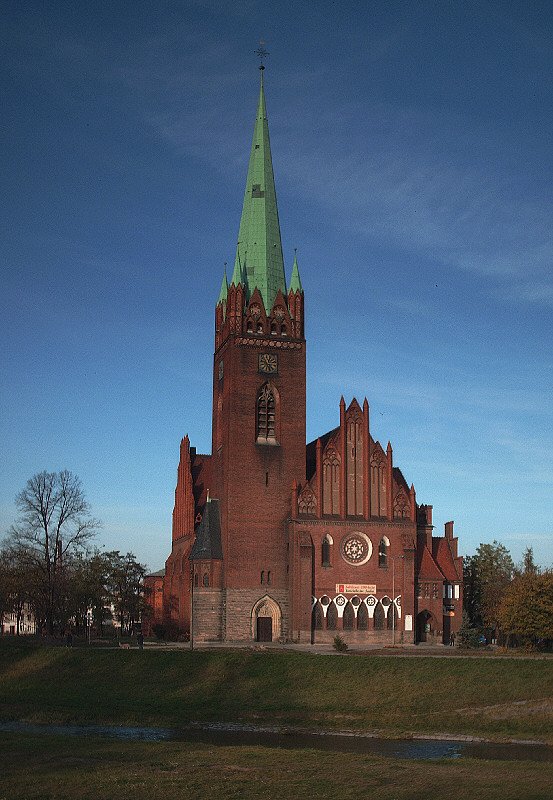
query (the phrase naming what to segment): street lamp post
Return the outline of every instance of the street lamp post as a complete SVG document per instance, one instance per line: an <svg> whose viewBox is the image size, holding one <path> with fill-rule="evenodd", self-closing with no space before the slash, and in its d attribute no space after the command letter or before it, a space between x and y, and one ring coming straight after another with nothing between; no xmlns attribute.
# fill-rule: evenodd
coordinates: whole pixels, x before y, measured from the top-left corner
<svg viewBox="0 0 553 800"><path fill-rule="evenodd" d="M405 556L402 555L398 556L391 556L392 562L392 645L395 646L395 613L396 615L395 606L395 565L396 559L403 560Z"/></svg>
<svg viewBox="0 0 553 800"><path fill-rule="evenodd" d="M193 562L191 562L191 595L190 618L190 649L193 650L194 648L194 589L195 571L195 567Z"/></svg>

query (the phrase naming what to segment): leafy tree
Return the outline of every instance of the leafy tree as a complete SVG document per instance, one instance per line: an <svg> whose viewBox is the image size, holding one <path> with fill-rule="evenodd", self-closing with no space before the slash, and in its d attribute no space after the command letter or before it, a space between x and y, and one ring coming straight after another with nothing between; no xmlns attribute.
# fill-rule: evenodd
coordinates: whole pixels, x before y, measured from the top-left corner
<svg viewBox="0 0 553 800"><path fill-rule="evenodd" d="M540 570L539 566L535 564L534 558L533 549L530 545L524 551L520 570L521 574L526 575L532 574L530 575L538 574Z"/></svg>
<svg viewBox="0 0 553 800"><path fill-rule="evenodd" d="M122 554L118 551L113 551L105 554L108 563L107 588L109 597L114 606L121 628L121 633L127 632L131 633L135 624L139 621L144 604L143 591L143 578L147 567L137 561L133 553Z"/></svg>
<svg viewBox="0 0 553 800"><path fill-rule="evenodd" d="M508 638L515 637L520 643L535 646L545 641L553 641L553 572L549 571L541 573L530 572L517 576L505 592L502 601L499 611L499 620L503 631L507 634Z"/></svg>
<svg viewBox="0 0 553 800"><path fill-rule="evenodd" d="M504 594L511 582L515 571L514 564L509 552L505 546L494 540L493 544L481 544L474 555L465 559L465 567L464 606L471 626L494 630L497 629L499 608Z"/></svg>
<svg viewBox="0 0 553 800"><path fill-rule="evenodd" d="M470 627L482 627L481 602L481 589L478 571L478 562L476 556L465 556L463 563L463 615L467 617L467 622Z"/></svg>
<svg viewBox="0 0 553 800"><path fill-rule="evenodd" d="M5 617L13 612L14 605L13 601L12 572L8 550L4 549L0 553L0 627L2 626Z"/></svg>
<svg viewBox="0 0 553 800"><path fill-rule="evenodd" d="M72 617L77 628L87 629L89 613L92 613L92 620L98 632L102 633L104 622L107 616L106 604L108 600L107 584L108 580L110 561L108 557L96 550L91 554L78 553L72 560L68 567L69 573L69 603Z"/></svg>
<svg viewBox="0 0 553 800"><path fill-rule="evenodd" d="M17 553L18 561L25 568L33 606L38 620L42 622L49 634L53 634L56 626L62 627L66 623L68 580L66 565L75 555L84 548L99 526L98 521L92 518L78 477L65 470L57 473L42 472L29 479L25 487L16 497L16 505L19 511L19 519L9 532L9 543Z"/></svg>

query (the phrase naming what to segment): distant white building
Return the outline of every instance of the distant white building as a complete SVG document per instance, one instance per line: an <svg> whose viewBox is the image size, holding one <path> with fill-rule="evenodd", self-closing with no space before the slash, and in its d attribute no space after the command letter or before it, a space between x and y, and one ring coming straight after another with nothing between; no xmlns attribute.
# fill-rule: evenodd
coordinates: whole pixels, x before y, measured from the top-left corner
<svg viewBox="0 0 553 800"><path fill-rule="evenodd" d="M36 634L36 622L30 608L25 604L19 618L19 632L18 629L17 613L5 614L2 621L1 630L2 635L31 635Z"/></svg>

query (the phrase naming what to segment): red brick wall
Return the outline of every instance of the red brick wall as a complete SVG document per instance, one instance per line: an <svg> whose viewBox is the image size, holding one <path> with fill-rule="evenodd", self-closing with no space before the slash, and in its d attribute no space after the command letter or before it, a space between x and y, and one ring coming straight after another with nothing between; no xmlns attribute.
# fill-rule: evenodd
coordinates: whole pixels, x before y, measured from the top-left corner
<svg viewBox="0 0 553 800"><path fill-rule="evenodd" d="M214 409L218 408L219 396L223 396L222 423L222 437L214 430L214 480L213 495L220 499L221 523L223 535L224 583L227 588L257 588L262 594L261 571L271 572L271 586L278 591L287 588L287 539L285 523L289 513L292 480L302 481L305 477L305 342L231 335L214 356ZM278 445L256 444L256 405L259 388L268 380L278 392L277 412L281 420L277 426ZM278 375L263 375L258 372L258 356L263 353L277 354L278 360ZM223 360L223 380L219 381L219 364ZM217 449L217 440L223 445ZM217 424L214 413L214 429Z"/></svg>

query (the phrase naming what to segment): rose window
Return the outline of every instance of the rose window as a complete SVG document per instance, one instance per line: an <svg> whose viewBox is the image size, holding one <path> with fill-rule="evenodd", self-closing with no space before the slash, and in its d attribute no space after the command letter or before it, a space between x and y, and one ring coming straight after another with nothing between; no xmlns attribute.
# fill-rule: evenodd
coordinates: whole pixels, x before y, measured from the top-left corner
<svg viewBox="0 0 553 800"><path fill-rule="evenodd" d="M372 550L372 545L369 538L365 534L359 533L355 533L349 535L342 540L341 547L341 553L343 558L347 563L358 566L367 562L371 556Z"/></svg>

